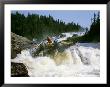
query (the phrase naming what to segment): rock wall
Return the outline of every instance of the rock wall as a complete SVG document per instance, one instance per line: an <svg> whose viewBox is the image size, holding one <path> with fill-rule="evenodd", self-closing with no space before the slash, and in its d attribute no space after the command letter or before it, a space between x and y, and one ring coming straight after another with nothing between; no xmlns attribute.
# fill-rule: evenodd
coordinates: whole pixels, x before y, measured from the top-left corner
<svg viewBox="0 0 110 87"><path fill-rule="evenodd" d="M11 59L12 59L16 58L17 54L21 53L21 51L25 49L30 47L31 45L31 41L24 37L23 37L11 32ZM23 63L17 63L11 62L11 77L29 77L27 68L26 67Z"/></svg>
<svg viewBox="0 0 110 87"><path fill-rule="evenodd" d="M19 53L23 50L29 47L31 43L31 41L24 37L17 35L16 34L11 32L11 57L12 59L16 57L18 53Z"/></svg>

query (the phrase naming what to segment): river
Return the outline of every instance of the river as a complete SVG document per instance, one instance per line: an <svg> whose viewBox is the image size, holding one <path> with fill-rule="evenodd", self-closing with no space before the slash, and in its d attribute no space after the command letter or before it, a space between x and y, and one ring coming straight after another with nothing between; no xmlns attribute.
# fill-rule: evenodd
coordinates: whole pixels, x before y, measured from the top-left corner
<svg viewBox="0 0 110 87"><path fill-rule="evenodd" d="M29 50L30 49L24 50L22 51L20 55L19 53L15 59L11 59L12 62L24 63L24 64L27 68L29 76L32 77L84 77L99 77L100 75L100 43L76 43L75 45L71 46L65 50L65 51L61 53L57 53L57 55L53 58L46 56L41 56L33 58L30 53ZM65 33L66 36L58 39L59 41L67 39L67 37L71 37L73 35L70 33ZM80 34L78 35L82 35L84 34Z"/></svg>

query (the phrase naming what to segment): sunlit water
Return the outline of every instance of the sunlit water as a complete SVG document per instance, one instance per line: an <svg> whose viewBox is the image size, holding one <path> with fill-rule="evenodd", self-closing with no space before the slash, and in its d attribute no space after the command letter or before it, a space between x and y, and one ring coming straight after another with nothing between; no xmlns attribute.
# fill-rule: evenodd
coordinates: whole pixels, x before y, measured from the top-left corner
<svg viewBox="0 0 110 87"><path fill-rule="evenodd" d="M68 33L61 33L66 36L65 37L59 38L58 41L59 42L63 40L65 40L69 37L71 37L75 34L79 36L82 36L86 33L84 32L66 32Z"/></svg>
<svg viewBox="0 0 110 87"><path fill-rule="evenodd" d="M24 63L27 68L29 76L34 77L73 77L90 76L100 76L100 49L96 47L99 46L101 44L97 43L99 44L94 43L94 44L89 43L83 44L84 43L80 43L77 45L71 46L71 47L67 49L62 53L57 53L54 57L54 58L47 57L42 56L34 58L30 55L29 50L23 50L20 55L19 53L16 58L11 60L13 62ZM94 45L96 46L95 48Z"/></svg>

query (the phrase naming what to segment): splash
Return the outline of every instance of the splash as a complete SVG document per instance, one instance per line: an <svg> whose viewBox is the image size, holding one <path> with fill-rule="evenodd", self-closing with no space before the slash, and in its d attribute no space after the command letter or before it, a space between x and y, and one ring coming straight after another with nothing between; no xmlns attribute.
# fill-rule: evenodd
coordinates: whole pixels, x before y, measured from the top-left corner
<svg viewBox="0 0 110 87"><path fill-rule="evenodd" d="M34 77L70 77L87 76L100 76L99 57L100 57L99 52L100 54L99 49L97 49L89 47L88 48L84 46L79 46L79 47L75 45L76 46L72 46L64 51L65 52L59 53L60 52L56 53L56 54L53 58L46 56L41 56L33 58L30 53L29 50L23 50L20 55L19 53L16 58L11 60L13 62L23 63L27 68L29 76ZM90 62L88 65L83 63L85 62L85 59L85 58L89 60L86 60ZM81 58L82 56L82 60Z"/></svg>

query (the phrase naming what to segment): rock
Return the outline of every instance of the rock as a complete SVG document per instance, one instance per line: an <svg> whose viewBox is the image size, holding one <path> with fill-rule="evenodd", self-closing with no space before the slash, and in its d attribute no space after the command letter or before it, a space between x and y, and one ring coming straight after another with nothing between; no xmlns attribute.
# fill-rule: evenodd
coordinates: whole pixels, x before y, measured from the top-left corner
<svg viewBox="0 0 110 87"><path fill-rule="evenodd" d="M31 41L24 37L17 35L16 34L11 32L11 57L12 59L16 57L17 55L18 54L23 50L27 48L29 48L29 47L31 43Z"/></svg>
<svg viewBox="0 0 110 87"><path fill-rule="evenodd" d="M28 72L26 66L22 63L15 63L11 62L11 77L29 77Z"/></svg>

